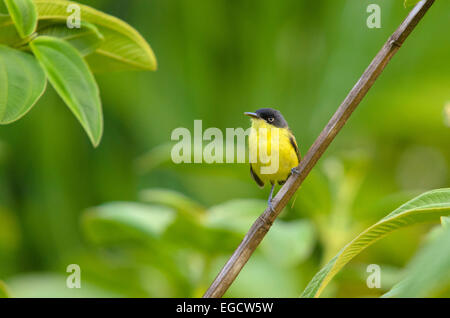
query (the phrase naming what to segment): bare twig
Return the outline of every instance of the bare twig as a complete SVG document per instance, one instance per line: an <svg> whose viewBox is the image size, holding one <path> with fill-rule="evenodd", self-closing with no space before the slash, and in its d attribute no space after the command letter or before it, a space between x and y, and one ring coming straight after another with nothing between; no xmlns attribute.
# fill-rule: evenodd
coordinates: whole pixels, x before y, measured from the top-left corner
<svg viewBox="0 0 450 318"><path fill-rule="evenodd" d="M434 2L434 0L422 0L414 7L406 18L381 49L344 100L298 166L299 173L290 177L273 200L273 211L266 209L263 213L254 223L238 247L225 265L203 297L207 298L222 297L239 273L266 234L277 217L312 169L358 105L391 59Z"/></svg>

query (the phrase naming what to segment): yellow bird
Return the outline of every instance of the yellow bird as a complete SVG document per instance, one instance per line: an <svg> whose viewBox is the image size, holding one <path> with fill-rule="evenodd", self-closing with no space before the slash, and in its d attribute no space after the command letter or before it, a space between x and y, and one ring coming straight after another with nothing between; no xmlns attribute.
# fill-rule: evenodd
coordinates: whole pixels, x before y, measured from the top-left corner
<svg viewBox="0 0 450 318"><path fill-rule="evenodd" d="M285 119L279 111L271 108L263 108L253 112L245 112L244 114L251 117L252 127L249 137L250 169L251 175L261 189L265 184L270 182L272 186L268 201L269 208L273 211L272 200L274 188L276 183L282 185L292 173L297 173L297 167L301 159L296 140Z"/></svg>

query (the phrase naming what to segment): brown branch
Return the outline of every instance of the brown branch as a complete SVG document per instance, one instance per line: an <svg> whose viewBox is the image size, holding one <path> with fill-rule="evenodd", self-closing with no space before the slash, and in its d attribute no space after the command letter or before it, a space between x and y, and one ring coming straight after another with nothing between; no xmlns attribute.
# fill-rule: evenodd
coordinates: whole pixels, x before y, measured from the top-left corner
<svg viewBox="0 0 450 318"><path fill-rule="evenodd" d="M299 173L290 177L273 200L273 212L268 207L254 223L245 237L204 295L205 298L222 297L237 276L266 234L277 217L312 169L341 129L391 59L434 2L434 0L422 0L414 7L406 18L385 44L356 83L321 133L297 168Z"/></svg>

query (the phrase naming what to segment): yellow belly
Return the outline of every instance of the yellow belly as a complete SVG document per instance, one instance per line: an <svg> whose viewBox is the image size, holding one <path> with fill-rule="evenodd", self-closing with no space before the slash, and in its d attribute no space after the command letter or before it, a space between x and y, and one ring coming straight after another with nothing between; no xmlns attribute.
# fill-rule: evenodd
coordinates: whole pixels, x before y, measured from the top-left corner
<svg viewBox="0 0 450 318"><path fill-rule="evenodd" d="M286 180L291 172L291 169L295 167L299 164L296 152L290 141L290 135L288 129L275 128L260 120L253 120L253 128L249 136L249 149L252 168L254 173L265 183L271 183L282 182ZM278 166L276 170L270 169L271 165L275 167L276 161L271 160L278 157ZM278 147L272 143L278 139ZM266 133L262 130L259 128L265 128ZM272 140L272 135L274 136ZM260 150L262 148L262 153Z"/></svg>

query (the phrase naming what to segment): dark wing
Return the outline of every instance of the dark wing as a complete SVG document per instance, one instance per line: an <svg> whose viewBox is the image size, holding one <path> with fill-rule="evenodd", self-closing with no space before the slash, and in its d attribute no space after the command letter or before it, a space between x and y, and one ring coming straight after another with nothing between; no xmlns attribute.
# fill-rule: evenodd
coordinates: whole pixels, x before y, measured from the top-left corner
<svg viewBox="0 0 450 318"><path fill-rule="evenodd" d="M263 186L264 188L264 183L254 172L252 168L252 166L250 163L250 172L252 177L258 185L258 186L262 188Z"/></svg>
<svg viewBox="0 0 450 318"><path fill-rule="evenodd" d="M291 144L296 152L299 163L301 160L301 156L298 148L297 143L293 134L290 131L289 139Z"/></svg>
<svg viewBox="0 0 450 318"><path fill-rule="evenodd" d="M298 159L299 164L301 160L301 156L294 136L290 130L289 133L289 137L290 143L295 151ZM278 181L279 185L283 185L286 181L286 180L282 181Z"/></svg>

